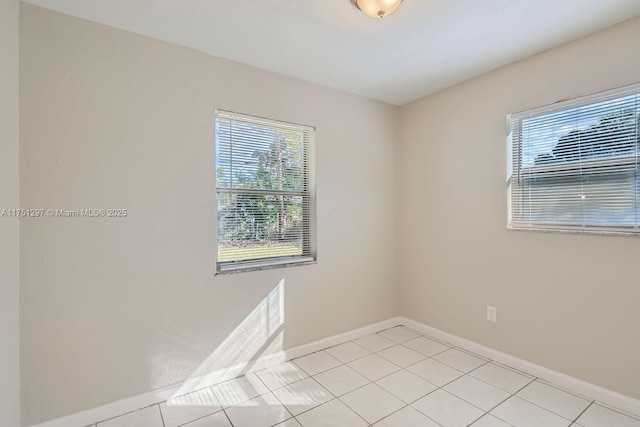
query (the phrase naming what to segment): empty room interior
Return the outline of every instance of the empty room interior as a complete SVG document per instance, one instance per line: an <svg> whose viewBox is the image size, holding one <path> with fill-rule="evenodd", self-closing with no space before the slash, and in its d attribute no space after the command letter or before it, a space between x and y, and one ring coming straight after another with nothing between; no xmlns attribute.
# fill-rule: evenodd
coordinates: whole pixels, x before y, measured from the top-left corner
<svg viewBox="0 0 640 427"><path fill-rule="evenodd" d="M537 427L640 427L640 1L636 0L126 0L1 0L0 153L0 426L5 427L362 427Z"/></svg>

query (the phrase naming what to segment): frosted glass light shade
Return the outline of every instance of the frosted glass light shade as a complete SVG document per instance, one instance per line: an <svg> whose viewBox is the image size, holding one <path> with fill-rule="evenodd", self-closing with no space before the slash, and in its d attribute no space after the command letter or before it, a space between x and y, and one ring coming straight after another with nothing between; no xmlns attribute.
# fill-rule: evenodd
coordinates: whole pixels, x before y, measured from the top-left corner
<svg viewBox="0 0 640 427"><path fill-rule="evenodd" d="M395 11L399 6L402 0L354 0L354 2L361 11L367 15L374 18L381 18L389 15Z"/></svg>

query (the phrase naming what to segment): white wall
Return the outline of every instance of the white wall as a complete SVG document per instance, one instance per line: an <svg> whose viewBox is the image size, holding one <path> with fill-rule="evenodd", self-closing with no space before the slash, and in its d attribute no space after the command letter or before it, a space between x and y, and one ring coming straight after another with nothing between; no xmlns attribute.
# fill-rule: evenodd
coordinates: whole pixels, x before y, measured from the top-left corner
<svg viewBox="0 0 640 427"><path fill-rule="evenodd" d="M396 282L396 139L399 110L392 106L356 97L168 44L22 4L20 33L21 121L20 187L23 206L50 208L127 208L130 215L125 219L52 218L24 220L21 226L21 346L23 422L32 424L182 381L187 377L281 280L285 279L284 348L288 348L399 315ZM318 264L311 266L214 277L215 229L213 114L219 108L317 126Z"/></svg>
<svg viewBox="0 0 640 427"><path fill-rule="evenodd" d="M506 163L505 126L507 114L640 81L640 57L637 53L637 42L640 38L640 17L611 28L468 81L403 107L401 117L401 144L399 154L400 223L399 266L401 289L401 310L403 315L477 342L636 398L640 398L640 341L637 329L640 322L639 240L635 238L510 231L506 229ZM485 309L488 304L498 307L498 323L485 322Z"/></svg>
<svg viewBox="0 0 640 427"><path fill-rule="evenodd" d="M0 425L8 427L16 427L20 425L20 398L18 315L18 245L19 221L14 218L0 217L0 376ZM0 93L0 210L4 209L19 208L18 186L18 0L0 0Z"/></svg>

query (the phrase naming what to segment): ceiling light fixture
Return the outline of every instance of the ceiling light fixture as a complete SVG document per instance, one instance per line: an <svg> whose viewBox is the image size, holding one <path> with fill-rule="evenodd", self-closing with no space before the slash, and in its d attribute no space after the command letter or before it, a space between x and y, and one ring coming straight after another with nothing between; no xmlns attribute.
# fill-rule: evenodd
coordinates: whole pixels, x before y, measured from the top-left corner
<svg viewBox="0 0 640 427"><path fill-rule="evenodd" d="M387 16L391 14L398 8L402 1L403 0L351 0L360 10L368 16L374 18L382 18Z"/></svg>

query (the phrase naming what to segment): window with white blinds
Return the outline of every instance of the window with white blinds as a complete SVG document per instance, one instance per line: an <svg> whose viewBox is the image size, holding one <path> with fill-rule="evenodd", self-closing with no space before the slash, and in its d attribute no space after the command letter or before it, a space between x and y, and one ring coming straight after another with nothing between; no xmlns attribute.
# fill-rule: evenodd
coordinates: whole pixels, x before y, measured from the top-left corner
<svg viewBox="0 0 640 427"><path fill-rule="evenodd" d="M640 234L640 84L511 115L508 120L508 229L542 229L604 233Z"/></svg>
<svg viewBox="0 0 640 427"><path fill-rule="evenodd" d="M310 127L218 110L215 119L216 145L217 235L217 272L223 272L278 267L315 261L315 204L313 162L314 129Z"/></svg>

